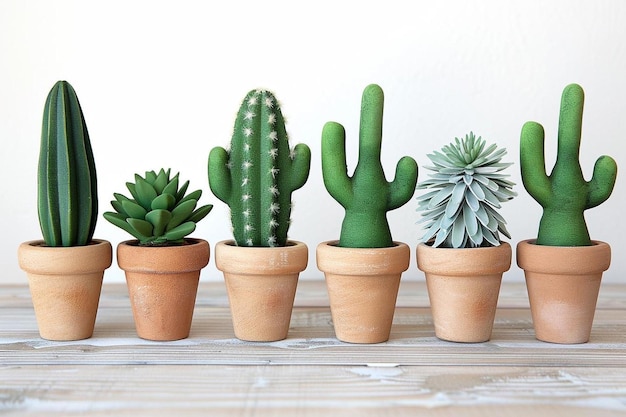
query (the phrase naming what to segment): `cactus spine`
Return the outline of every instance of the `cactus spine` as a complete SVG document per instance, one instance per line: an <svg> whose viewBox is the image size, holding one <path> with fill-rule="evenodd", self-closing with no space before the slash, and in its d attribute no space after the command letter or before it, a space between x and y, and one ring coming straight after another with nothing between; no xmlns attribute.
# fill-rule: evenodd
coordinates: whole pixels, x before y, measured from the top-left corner
<svg viewBox="0 0 626 417"><path fill-rule="evenodd" d="M527 122L521 130L520 151L521 173L524 186L529 193L543 208L543 214L540 223L536 243L541 245L556 246L587 246L592 244L584 217L584 211L603 203L611 194L615 183L617 172L616 162L610 156L602 156L596 160L591 181L585 181L579 161L584 97L583 89L578 84L571 84L564 89L561 101L558 134L558 146L556 162L550 175L546 175L544 149L544 130L541 124L534 122Z"/></svg>
<svg viewBox="0 0 626 417"><path fill-rule="evenodd" d="M331 196L345 208L345 215L342 225L339 246L358 248L376 248L393 246L393 241L386 216L386 212L400 207L410 200L414 193L417 181L418 166L414 159L407 156L401 158L397 165L394 181L387 183L380 159L382 140L382 124L384 97L382 89L377 85L371 84L364 90L362 98L359 139L359 157L357 166L352 177L348 176L347 171L345 145L345 129L341 124L334 122L325 123L322 134L322 167L324 183Z"/></svg>
<svg viewBox="0 0 626 417"><path fill-rule="evenodd" d="M308 178L311 156L309 147L301 143L290 149L282 113L278 102L271 92L264 90L252 90L246 96L242 103L235 122L234 130L229 151L221 147L213 148L209 155L208 168L209 185L214 195L230 207L234 238L238 246L285 246L290 223L291 203L291 193L304 185Z"/></svg>
<svg viewBox="0 0 626 417"><path fill-rule="evenodd" d="M87 245L92 239L95 228L98 208L96 170L88 132L78 98L72 86L67 81L59 81L53 86L47 98L44 109L38 172L38 214L44 241L49 246L78 246Z"/></svg>

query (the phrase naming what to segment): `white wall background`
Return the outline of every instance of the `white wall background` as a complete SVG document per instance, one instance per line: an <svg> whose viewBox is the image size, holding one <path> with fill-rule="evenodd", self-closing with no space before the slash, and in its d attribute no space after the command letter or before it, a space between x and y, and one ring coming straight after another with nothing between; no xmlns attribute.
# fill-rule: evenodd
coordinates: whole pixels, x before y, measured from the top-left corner
<svg viewBox="0 0 626 417"><path fill-rule="evenodd" d="M86 117L98 168L100 212L109 210L113 192L126 192L124 185L135 173L167 166L205 191L202 201L216 205L211 214L199 224L194 236L205 238L212 244L231 237L227 207L211 194L205 171L210 148L229 143L235 113L248 89L263 87L272 90L282 103L292 141L308 143L313 153L310 180L295 194L291 238L305 241L310 247L310 265L302 278L322 278L315 265L314 249L319 242L338 238L343 212L322 186L319 138L325 121L339 121L347 128L350 169L355 165L361 92L368 83L379 83L386 93L382 162L390 179L401 155L412 155L421 167L429 162L425 155L471 130L509 150L508 160L516 163L511 171L519 197L503 206L514 243L535 236L541 209L520 185L518 145L520 129L526 120L540 121L546 129L549 169L555 152L560 94L565 85L577 81L586 91L581 161L588 177L598 155L611 154L623 168L626 154L626 2L620 0L488 1L317 1L308 3L284 1L110 1L102 2L1 0L0 5L0 128L2 181L0 283L24 283L26 275L17 267L16 252L19 242L40 238L36 209L36 171L43 104L50 87L61 78L75 86ZM620 175L613 195L606 203L586 213L592 238L609 242L613 249L613 262L604 282L624 282L626 231L621 213L626 201L626 182ZM388 215L394 238L416 247L420 233L415 200ZM100 217L95 236L116 243L130 237ZM106 273L105 282L123 282L123 275L115 263ZM203 273L203 280L221 280L213 259ZM404 279L422 279L413 259ZM523 274L514 264L504 279L523 280Z"/></svg>

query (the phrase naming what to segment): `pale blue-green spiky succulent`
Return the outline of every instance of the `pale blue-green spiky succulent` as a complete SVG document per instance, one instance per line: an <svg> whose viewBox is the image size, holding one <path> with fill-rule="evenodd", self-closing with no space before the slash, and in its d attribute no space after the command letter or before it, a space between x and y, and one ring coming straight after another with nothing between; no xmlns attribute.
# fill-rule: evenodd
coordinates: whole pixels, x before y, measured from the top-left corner
<svg viewBox="0 0 626 417"><path fill-rule="evenodd" d="M111 203L116 212L107 212L102 215L110 222L126 231L139 240L139 244L143 246L164 246L182 244L185 237L195 230L197 222L204 218L211 210L213 206L209 204L196 209L196 205L203 191L199 190L186 194L189 180L179 187L179 173L170 179L170 170L161 169L158 173L151 171L146 172L145 177L135 174L135 183L129 182L125 183L133 198L129 198L119 193L114 193L115 199Z"/></svg>
<svg viewBox="0 0 626 417"><path fill-rule="evenodd" d="M426 231L422 238L423 242L431 242L434 247L458 248L496 246L500 245L500 233L510 238L504 218L496 211L501 207L500 203L511 199L517 195L511 188L516 184L506 179L508 175L501 172L513 163L500 162L507 150L498 148L494 143L487 147L484 139L471 133L464 138L458 139L427 156L435 166L425 168L435 172L429 175L429 179L419 184L417 188L429 190L418 198L418 211L422 212L422 218L418 223L423 223Z"/></svg>

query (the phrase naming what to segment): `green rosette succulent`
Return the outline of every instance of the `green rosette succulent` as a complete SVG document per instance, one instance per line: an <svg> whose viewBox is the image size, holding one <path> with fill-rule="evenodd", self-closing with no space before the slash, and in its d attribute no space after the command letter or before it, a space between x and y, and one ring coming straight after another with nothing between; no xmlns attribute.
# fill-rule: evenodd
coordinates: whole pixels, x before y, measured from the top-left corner
<svg viewBox="0 0 626 417"><path fill-rule="evenodd" d="M418 189L428 191L417 198L418 206L417 210L422 212L422 219L418 222L423 224L426 231L421 241L432 242L433 247L461 248L491 246L499 246L501 233L510 239L504 218L496 211L501 208L501 203L512 199L517 195L511 188L516 184L506 179L509 175L501 172L513 164L501 161L507 150L498 148L495 144L487 146L485 140L471 133L462 139L457 138L451 143L427 156L434 165L425 168L435 173L429 174L429 179L418 184Z"/></svg>
<svg viewBox="0 0 626 417"><path fill-rule="evenodd" d="M196 227L196 223L203 219L212 209L213 205L206 205L196 208L198 201L202 194L202 190L196 190L186 195L189 180L179 187L179 173L170 179L170 170L161 169L158 174L154 171L147 171L144 177L136 174L134 183L129 182L125 183L132 197L132 199L118 193L114 193L115 200L110 201L115 211L102 214L108 221L126 231L139 240L139 244L143 246L165 246L182 244L185 237L194 231Z"/></svg>

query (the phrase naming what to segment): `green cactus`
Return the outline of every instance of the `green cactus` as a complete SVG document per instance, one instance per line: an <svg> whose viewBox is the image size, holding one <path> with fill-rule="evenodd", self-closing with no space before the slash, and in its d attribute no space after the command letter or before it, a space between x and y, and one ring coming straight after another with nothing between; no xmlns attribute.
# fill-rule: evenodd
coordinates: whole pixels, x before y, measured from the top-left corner
<svg viewBox="0 0 626 417"><path fill-rule="evenodd" d="M67 81L58 81L49 92L44 109L38 171L38 215L44 241L49 246L83 246L88 244L92 239L96 224L98 207L96 169L88 132L78 98L74 89Z"/></svg>
<svg viewBox="0 0 626 417"><path fill-rule="evenodd" d="M264 90L252 90L246 96L242 103L235 122L234 130L229 151L217 146L211 150L208 162L208 176L210 187L214 195L230 207L234 238L238 246L258 246L262 247L285 246L287 242L287 234L290 224L291 202L291 193L305 184L309 174L311 154L307 144L299 144L290 150L284 121L278 101L271 92Z"/></svg>
<svg viewBox="0 0 626 417"><path fill-rule="evenodd" d="M110 201L116 212L105 212L103 215L108 221L126 231L139 240L139 244L143 246L170 246L184 243L184 238L195 230L197 222L203 219L211 210L213 206L209 204L196 208L198 201L202 194L201 189L187 194L189 180L179 187L179 173L170 179L170 169L160 169L158 173L154 171L146 172L144 178L135 173L135 183L127 182L126 185L131 194L132 199L118 193L114 193L115 200Z"/></svg>
<svg viewBox="0 0 626 417"><path fill-rule="evenodd" d="M610 156L602 156L596 160L591 181L584 180L579 160L584 96L583 88L576 84L571 84L564 89L561 101L558 134L558 146L556 162L550 175L546 175L544 149L544 129L539 123L531 122L524 124L521 132L520 151L521 173L524 186L529 193L543 208L543 214L540 223L536 243L541 245L556 246L588 246L592 244L584 217L584 210L597 206L609 198L613 190L617 174L617 164Z"/></svg>
<svg viewBox="0 0 626 417"><path fill-rule="evenodd" d="M393 241L385 212L401 207L409 201L414 193L417 181L418 169L417 164L413 158L406 156L400 159L396 168L395 179L391 182L387 182L380 159L382 140L382 124L384 97L382 89L377 85L372 84L366 87L363 93L361 109L359 140L359 160L352 177L347 174L345 143L345 129L341 124L334 122L325 123L322 134L322 167L324 183L331 196L345 208L345 216L342 225L339 246L357 248L377 248L393 246Z"/></svg>

